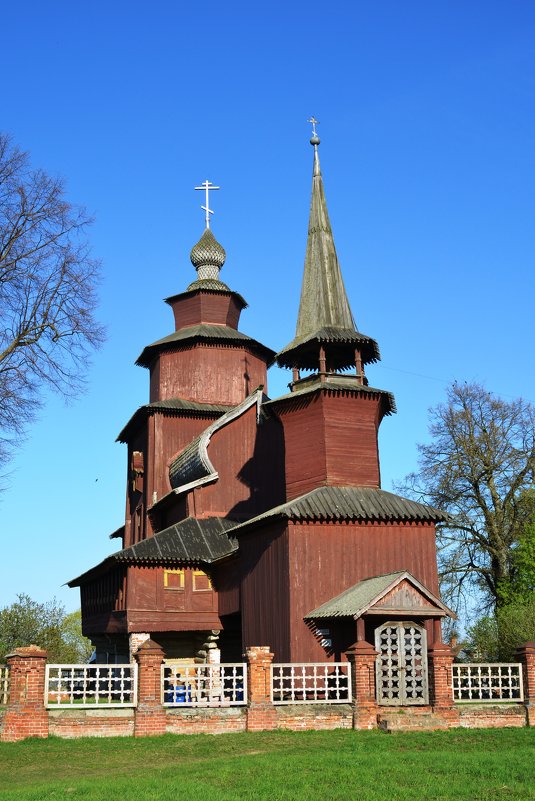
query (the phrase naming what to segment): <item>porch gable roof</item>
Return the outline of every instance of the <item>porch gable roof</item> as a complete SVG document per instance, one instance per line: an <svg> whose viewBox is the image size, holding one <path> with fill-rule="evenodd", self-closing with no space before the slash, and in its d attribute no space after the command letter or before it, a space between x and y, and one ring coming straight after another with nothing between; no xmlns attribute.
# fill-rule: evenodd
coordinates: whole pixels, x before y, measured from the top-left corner
<svg viewBox="0 0 535 801"><path fill-rule="evenodd" d="M450 616L456 619L456 614L450 609L436 596L407 571L399 571L369 578L359 582L305 615L304 619L322 619L340 617L351 617L355 620L366 613L386 615L404 613L413 615L438 616Z"/></svg>

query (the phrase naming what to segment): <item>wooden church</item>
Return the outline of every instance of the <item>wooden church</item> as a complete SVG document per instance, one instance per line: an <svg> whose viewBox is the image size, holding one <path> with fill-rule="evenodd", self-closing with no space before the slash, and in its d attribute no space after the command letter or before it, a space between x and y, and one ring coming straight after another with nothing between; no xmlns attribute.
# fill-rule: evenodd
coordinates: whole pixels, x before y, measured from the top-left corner
<svg viewBox="0 0 535 801"><path fill-rule="evenodd" d="M427 647L441 642L441 619L450 612L439 597L434 524L444 518L440 511L381 490L377 432L383 417L396 411L391 393L369 386L364 369L381 358L377 342L357 329L346 294L329 221L318 152L319 141L314 128L312 196L303 280L295 338L278 353L239 330L240 314L247 302L219 279L226 255L210 229L207 190L206 229L190 254L198 277L182 292L166 299L174 314L175 331L144 348L136 363L150 371L150 401L136 411L117 438L129 448L125 525L110 536L121 540L121 549L69 583L80 587L84 634L92 639L99 661L124 661L149 636L163 647L167 657L240 661L247 646L269 645L277 662L316 662L341 659L356 642L377 649L386 691L392 698L393 662L403 667L405 702L425 700L425 677L421 675ZM267 368L274 363L293 372L288 394L272 399L267 394Z"/></svg>

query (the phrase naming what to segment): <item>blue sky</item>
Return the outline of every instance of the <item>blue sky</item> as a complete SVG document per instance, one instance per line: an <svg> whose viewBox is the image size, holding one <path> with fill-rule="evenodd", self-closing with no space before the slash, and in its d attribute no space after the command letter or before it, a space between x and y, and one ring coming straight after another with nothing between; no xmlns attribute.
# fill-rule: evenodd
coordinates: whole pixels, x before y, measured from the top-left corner
<svg viewBox="0 0 535 801"><path fill-rule="evenodd" d="M427 409L443 400L448 382L478 380L506 398L521 396L535 402L533 351L535 175L535 5L529 1L501 2L274 2L262 5L238 2L34 2L3 9L1 128L32 154L34 164L66 178L69 198L88 207L97 219L91 233L94 254L103 260L100 315L109 337L89 371L87 394L70 406L50 396L13 463L9 486L0 499L2 554L0 605L12 602L19 591L43 601L55 596L71 610L80 605L77 592L61 586L116 548L106 537L124 521L126 453L114 439L136 408L148 400L148 373L133 363L145 345L173 331L172 313L161 299L184 289L194 276L188 253L203 231L202 199L192 188L207 178L223 188L213 196L213 231L228 253L221 278L249 301L239 328L277 350L293 339L306 238L312 164L307 118L313 113L320 121L321 159L330 216L349 298L359 329L379 341L384 361L368 370L371 384L395 392L399 414L384 421L380 440L384 489L416 467L416 443L427 439ZM269 377L270 396L281 394L291 376L273 367Z"/></svg>

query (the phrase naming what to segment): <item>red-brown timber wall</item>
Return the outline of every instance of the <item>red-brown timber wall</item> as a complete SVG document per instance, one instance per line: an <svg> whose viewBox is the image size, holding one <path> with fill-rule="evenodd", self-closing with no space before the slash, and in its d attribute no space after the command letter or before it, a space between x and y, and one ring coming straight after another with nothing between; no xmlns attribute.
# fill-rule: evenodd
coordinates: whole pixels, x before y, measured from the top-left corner
<svg viewBox="0 0 535 801"><path fill-rule="evenodd" d="M288 661L287 644L289 640L289 586L293 578L289 570L288 555L288 540L285 522L278 522L269 528L250 532L240 538L240 548L242 577L241 592L242 614L242 642L244 650L258 642L268 643L277 661Z"/></svg>
<svg viewBox="0 0 535 801"><path fill-rule="evenodd" d="M154 422L154 473L149 484L150 493L148 497L152 500L153 491L157 492L157 497L161 498L171 490L169 479L169 465L173 458L185 448L190 442L210 425L219 415L194 416L174 416L156 413L153 418Z"/></svg>
<svg viewBox="0 0 535 801"><path fill-rule="evenodd" d="M192 591L192 569L185 568L185 585L183 590L165 589L164 584L164 569L160 567L151 567L129 566L128 571L128 632L182 631L220 629L221 625L217 610L217 594L214 590Z"/></svg>
<svg viewBox="0 0 535 801"><path fill-rule="evenodd" d="M380 473L377 433L380 420L381 401L378 395L359 395L330 391L319 390L313 394L290 401L285 401L279 406L273 405L283 423L286 460L285 469L288 501L317 487L327 485L356 485L380 487Z"/></svg>
<svg viewBox="0 0 535 801"><path fill-rule="evenodd" d="M194 491L195 516L202 517L217 515L227 516L237 520L244 520L284 502L282 431L276 419L257 426L255 405L238 418L214 433L208 448L208 455L220 477L216 482L202 486Z"/></svg>
<svg viewBox="0 0 535 801"><path fill-rule="evenodd" d="M291 650L288 660L297 662L322 661L326 659L325 651L303 620L304 615L365 578L406 569L433 592L438 594L438 577L436 561L435 528L433 524L325 523L288 523L288 555L290 577L290 632Z"/></svg>
<svg viewBox="0 0 535 801"><path fill-rule="evenodd" d="M200 343L195 345L160 353L151 370L150 402L180 397L200 402L236 405L242 401L261 384L267 389L267 375L265 362L246 347Z"/></svg>
<svg viewBox="0 0 535 801"><path fill-rule="evenodd" d="M176 330L190 326L203 323L225 325L237 329L242 306L232 294L210 293L200 291L168 301L173 309Z"/></svg>
<svg viewBox="0 0 535 801"><path fill-rule="evenodd" d="M255 642L267 642L275 654L275 661L290 662L326 661L329 657L303 618L307 613L365 578L400 570L408 570L433 592L438 593L434 524L291 523L273 523L240 536L242 617L244 649Z"/></svg>

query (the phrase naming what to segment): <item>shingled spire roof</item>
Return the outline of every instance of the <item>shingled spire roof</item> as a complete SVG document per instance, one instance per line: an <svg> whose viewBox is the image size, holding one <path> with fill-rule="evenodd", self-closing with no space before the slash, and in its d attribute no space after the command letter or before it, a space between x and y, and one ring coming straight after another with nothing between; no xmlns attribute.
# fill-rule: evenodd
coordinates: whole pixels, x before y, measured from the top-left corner
<svg viewBox="0 0 535 801"><path fill-rule="evenodd" d="M310 141L314 148L312 193L306 253L299 311L295 338L276 356L279 366L308 369L318 369L319 345L329 342L328 365L330 370L339 370L356 364L355 349L359 348L363 364L380 360L378 345L373 339L358 332L349 304L337 255L326 203L318 150L320 141L315 132Z"/></svg>

